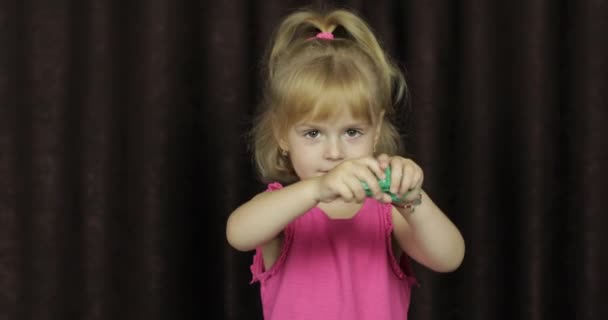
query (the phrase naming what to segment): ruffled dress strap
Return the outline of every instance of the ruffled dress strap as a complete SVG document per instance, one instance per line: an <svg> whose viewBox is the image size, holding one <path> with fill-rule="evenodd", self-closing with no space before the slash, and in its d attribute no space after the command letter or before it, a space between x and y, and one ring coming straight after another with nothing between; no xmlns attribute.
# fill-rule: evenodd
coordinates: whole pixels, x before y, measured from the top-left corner
<svg viewBox="0 0 608 320"><path fill-rule="evenodd" d="M293 227L290 223L283 231L283 241L279 257L277 259L273 265L267 270L265 270L262 250L261 246L256 249L250 269L252 274L251 284L255 283L256 281L263 282L277 272L284 262L286 258L288 250L292 242L293 234ZM280 183L276 182L268 184L266 191L270 192L284 188Z"/></svg>
<svg viewBox="0 0 608 320"><path fill-rule="evenodd" d="M411 285L419 285L414 275L414 271L409 258L405 252L401 253L400 261L397 261L393 251L392 230L393 232L392 205L388 204L381 204L382 208L382 215L384 218L385 233L386 245L392 269L399 279L401 279L407 282Z"/></svg>

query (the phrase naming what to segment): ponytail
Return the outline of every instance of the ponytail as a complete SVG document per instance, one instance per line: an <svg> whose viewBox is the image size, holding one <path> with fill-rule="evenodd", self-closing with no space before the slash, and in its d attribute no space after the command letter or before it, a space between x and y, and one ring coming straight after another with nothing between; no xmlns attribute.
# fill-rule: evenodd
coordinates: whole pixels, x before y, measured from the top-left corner
<svg viewBox="0 0 608 320"><path fill-rule="evenodd" d="M393 107L407 95L407 86L402 72L385 52L369 25L357 15L347 10L339 9L325 14L306 9L302 9L290 15L282 21L275 34L274 45L271 49L268 60L268 79L271 80L282 57L294 54L295 50L303 49L302 44L314 37L318 32L326 32L333 33L336 40L343 40L352 41L356 47L367 55L375 65L379 79L384 87L390 92L392 103L385 106L387 114L393 114Z"/></svg>

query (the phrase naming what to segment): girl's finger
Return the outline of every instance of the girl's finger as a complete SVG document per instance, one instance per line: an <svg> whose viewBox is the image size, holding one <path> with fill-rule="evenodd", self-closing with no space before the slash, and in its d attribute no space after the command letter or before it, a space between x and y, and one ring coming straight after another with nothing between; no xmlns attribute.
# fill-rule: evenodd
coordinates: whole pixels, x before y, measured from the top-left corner
<svg viewBox="0 0 608 320"><path fill-rule="evenodd" d="M344 183L348 187L354 198L357 202L361 202L365 199L366 195L363 186L361 185L361 181L354 175L348 175L343 178Z"/></svg>
<svg viewBox="0 0 608 320"><path fill-rule="evenodd" d="M412 182L413 188L421 188L422 184L423 176L422 172L419 168L417 171L416 169L413 175L413 180Z"/></svg>
<svg viewBox="0 0 608 320"><path fill-rule="evenodd" d="M392 198L389 194L385 193L382 193L382 196L379 201L383 202L384 203L392 203Z"/></svg>
<svg viewBox="0 0 608 320"><path fill-rule="evenodd" d="M418 188L413 188L415 189L411 189L407 195L408 196L403 199L404 202L411 202L419 198L422 191L422 189Z"/></svg>
<svg viewBox="0 0 608 320"><path fill-rule="evenodd" d="M423 177L423 173L421 169L419 169L414 171L414 181L413 186L407 196L404 200L408 202L413 201L419 197L419 195L422 191Z"/></svg>
<svg viewBox="0 0 608 320"><path fill-rule="evenodd" d="M384 154L381 154L376 158L379 164L382 171L383 171L389 166L391 158L386 154L382 153Z"/></svg>
<svg viewBox="0 0 608 320"><path fill-rule="evenodd" d="M335 187L336 190L341 198L346 202L352 202L354 199L354 195L352 191L348 186L348 184L344 182L344 179L341 179L340 183L338 183Z"/></svg>
<svg viewBox="0 0 608 320"><path fill-rule="evenodd" d="M382 193L381 187L378 182L378 178L366 167L361 170L356 172L355 175L361 185L362 181L367 185L371 192L373 197L377 199L381 199Z"/></svg>
<svg viewBox="0 0 608 320"><path fill-rule="evenodd" d="M401 196L405 195L408 191L414 187L413 183L414 183L415 176L414 178L415 170L415 169L411 164L407 164L404 168L403 173L404 175L401 181L401 183L399 191L399 196Z"/></svg>
<svg viewBox="0 0 608 320"><path fill-rule="evenodd" d="M391 160L391 177L390 192L394 194L398 193L400 189L401 181L402 181L404 172L403 171L403 163L399 158L395 157Z"/></svg>
<svg viewBox="0 0 608 320"><path fill-rule="evenodd" d="M384 179L385 177L385 172L384 168L381 167L379 161L376 159L369 157L365 157L367 158L358 159L360 163L367 167L367 169L372 171L371 172L377 177L374 179Z"/></svg>

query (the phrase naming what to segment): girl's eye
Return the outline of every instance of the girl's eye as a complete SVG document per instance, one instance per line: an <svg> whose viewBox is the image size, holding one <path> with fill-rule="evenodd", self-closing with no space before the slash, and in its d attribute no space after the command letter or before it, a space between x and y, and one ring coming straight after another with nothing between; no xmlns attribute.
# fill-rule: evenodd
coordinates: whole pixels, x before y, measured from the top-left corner
<svg viewBox="0 0 608 320"><path fill-rule="evenodd" d="M305 137L306 136L310 138L315 138L319 136L319 131L317 130L310 130L312 131L308 131L305 133Z"/></svg>
<svg viewBox="0 0 608 320"><path fill-rule="evenodd" d="M347 136L351 137L355 137L361 134L361 132L355 129L348 129L346 132Z"/></svg>

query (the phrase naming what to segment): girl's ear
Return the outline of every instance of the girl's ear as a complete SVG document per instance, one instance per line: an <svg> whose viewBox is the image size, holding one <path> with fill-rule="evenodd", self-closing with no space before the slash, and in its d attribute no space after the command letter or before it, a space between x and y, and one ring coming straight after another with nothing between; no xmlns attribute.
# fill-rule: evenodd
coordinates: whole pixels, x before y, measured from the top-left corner
<svg viewBox="0 0 608 320"><path fill-rule="evenodd" d="M277 121L276 122L275 117L273 117L272 125L273 127L273 136L278 145L281 150L285 151L289 151L288 149L288 145L286 140L282 134Z"/></svg>
<svg viewBox="0 0 608 320"><path fill-rule="evenodd" d="M375 153L376 147L376 146L380 137L381 129L382 128L385 111L383 110L382 110L379 116L379 118L377 124L375 128L375 133L373 149Z"/></svg>
<svg viewBox="0 0 608 320"><path fill-rule="evenodd" d="M288 152L289 150L288 145L285 139L279 138L281 139L277 139L277 142L282 152Z"/></svg>

